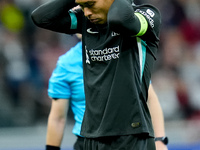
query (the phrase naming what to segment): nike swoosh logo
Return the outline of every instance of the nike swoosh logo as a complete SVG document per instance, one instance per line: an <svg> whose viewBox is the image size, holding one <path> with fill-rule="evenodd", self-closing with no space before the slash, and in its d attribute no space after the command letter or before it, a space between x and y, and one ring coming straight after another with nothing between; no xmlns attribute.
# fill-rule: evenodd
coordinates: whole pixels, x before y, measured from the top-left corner
<svg viewBox="0 0 200 150"><path fill-rule="evenodd" d="M95 31L91 31L92 28L88 28L87 31L88 33L93 34L98 34L100 32Z"/></svg>

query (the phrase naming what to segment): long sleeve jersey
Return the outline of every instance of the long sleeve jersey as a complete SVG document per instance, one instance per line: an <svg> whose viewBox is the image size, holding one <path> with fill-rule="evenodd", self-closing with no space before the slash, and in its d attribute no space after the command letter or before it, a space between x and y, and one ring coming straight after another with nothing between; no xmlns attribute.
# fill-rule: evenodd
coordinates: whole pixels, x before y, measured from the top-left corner
<svg viewBox="0 0 200 150"><path fill-rule="evenodd" d="M144 5L132 6L128 1L122 0L115 0L108 11L107 18L107 23L103 25L96 25L90 22L84 15L83 11L80 9L72 11L71 8L77 5L71 0L56 0L45 4L33 11L32 16L34 23L39 27L54 31L68 34L81 33L83 38L83 45L82 49L84 81L84 85L86 100L86 108L82 124L81 135L89 138L93 138L107 136L138 134L144 133L153 136L153 131L150 114L147 105L148 89L153 68L156 58L156 54L158 49L159 39L159 33L161 21L160 13L154 6L146 4Z"/></svg>

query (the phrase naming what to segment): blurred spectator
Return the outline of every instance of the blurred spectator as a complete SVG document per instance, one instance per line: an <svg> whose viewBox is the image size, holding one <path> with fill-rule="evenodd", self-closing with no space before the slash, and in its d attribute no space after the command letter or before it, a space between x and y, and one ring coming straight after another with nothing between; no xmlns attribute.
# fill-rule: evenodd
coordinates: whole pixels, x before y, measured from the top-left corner
<svg viewBox="0 0 200 150"><path fill-rule="evenodd" d="M9 31L17 33L21 31L23 29L24 25L24 17L21 11L15 4L13 0L1 0L0 2L1 6L0 13L1 11L0 16L1 22Z"/></svg>
<svg viewBox="0 0 200 150"><path fill-rule="evenodd" d="M10 32L5 32L4 37L4 44L2 48L2 52L5 58L6 62L5 66L6 80L8 84L10 91L11 94L14 101L13 103L16 107L19 103L21 98L20 97L20 93L21 87L23 82L27 80L30 74L30 69L27 63L27 61L21 45L19 41L19 37L14 33Z"/></svg>

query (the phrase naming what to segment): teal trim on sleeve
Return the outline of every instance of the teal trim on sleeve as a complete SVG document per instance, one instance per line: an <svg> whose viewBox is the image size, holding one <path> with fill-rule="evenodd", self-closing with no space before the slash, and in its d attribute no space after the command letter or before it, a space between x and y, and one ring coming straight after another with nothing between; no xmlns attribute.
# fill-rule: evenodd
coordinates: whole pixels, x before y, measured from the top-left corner
<svg viewBox="0 0 200 150"><path fill-rule="evenodd" d="M144 69L146 58L146 44L147 46L146 42L137 37L137 42L139 53L140 68L140 79L142 80Z"/></svg>
<svg viewBox="0 0 200 150"><path fill-rule="evenodd" d="M75 14L71 9L69 12L69 13L71 20L71 28L69 29L77 29L77 18Z"/></svg>

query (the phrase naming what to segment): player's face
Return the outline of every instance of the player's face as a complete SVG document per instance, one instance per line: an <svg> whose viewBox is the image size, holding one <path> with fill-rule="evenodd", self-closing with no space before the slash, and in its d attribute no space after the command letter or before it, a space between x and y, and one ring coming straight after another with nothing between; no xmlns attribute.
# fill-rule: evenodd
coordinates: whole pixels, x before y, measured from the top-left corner
<svg viewBox="0 0 200 150"><path fill-rule="evenodd" d="M76 0L76 3L80 5L84 13L84 14L92 23L97 24L105 24L107 21L107 15L108 11L114 0Z"/></svg>

